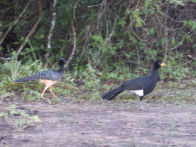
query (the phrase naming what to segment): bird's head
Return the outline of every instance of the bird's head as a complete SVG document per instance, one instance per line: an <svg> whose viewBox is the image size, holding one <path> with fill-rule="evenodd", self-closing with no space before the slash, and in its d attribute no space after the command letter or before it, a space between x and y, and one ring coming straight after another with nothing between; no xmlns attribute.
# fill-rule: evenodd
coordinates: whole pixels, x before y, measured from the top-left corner
<svg viewBox="0 0 196 147"><path fill-rule="evenodd" d="M155 62L154 65L154 69L157 69L163 66L165 66L165 62L164 64L163 62L159 60Z"/></svg>
<svg viewBox="0 0 196 147"><path fill-rule="evenodd" d="M64 58L60 58L59 61L60 66L61 65L66 63L68 61Z"/></svg>

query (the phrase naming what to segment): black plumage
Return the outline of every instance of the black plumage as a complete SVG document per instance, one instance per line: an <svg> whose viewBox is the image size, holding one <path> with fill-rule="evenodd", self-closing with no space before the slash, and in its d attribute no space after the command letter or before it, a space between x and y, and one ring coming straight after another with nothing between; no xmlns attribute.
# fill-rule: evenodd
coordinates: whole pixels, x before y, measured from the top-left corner
<svg viewBox="0 0 196 147"><path fill-rule="evenodd" d="M161 66L165 66L163 65L165 64L160 61L156 61L154 65L154 67L152 73L149 75L145 75L147 76L140 77L126 81L120 86L106 93L102 96L102 99L112 100L113 99L119 94L125 90L129 90L133 93L134 93L139 96L140 96L141 105L141 109L143 109L142 100L144 96L152 92L156 85L156 84L160 79L158 72L158 70Z"/></svg>
<svg viewBox="0 0 196 147"><path fill-rule="evenodd" d="M52 91L51 87L57 82L60 81L63 75L64 69L64 65L66 61L64 58L60 58L59 61L59 69L57 70L49 70L41 71L36 73L31 76L30 76L23 78L15 80L15 82L24 82L36 80L40 80L40 82L45 84L46 86L43 92L42 93L42 97L44 94L46 89L50 87L50 91L53 96L56 96Z"/></svg>

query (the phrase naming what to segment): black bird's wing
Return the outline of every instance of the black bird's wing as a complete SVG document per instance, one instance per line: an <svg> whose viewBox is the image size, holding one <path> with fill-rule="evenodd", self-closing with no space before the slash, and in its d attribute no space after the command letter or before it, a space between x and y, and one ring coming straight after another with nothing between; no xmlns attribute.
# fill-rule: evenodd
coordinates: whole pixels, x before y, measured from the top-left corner
<svg viewBox="0 0 196 147"><path fill-rule="evenodd" d="M142 90L144 91L144 95L146 95L150 93L154 88L156 86L157 80L152 77L152 75L149 75L141 77L135 79L129 80L123 83L124 84L120 87L124 90Z"/></svg>
<svg viewBox="0 0 196 147"><path fill-rule="evenodd" d="M151 75L149 75L141 77L126 81L127 82L124 82L122 86L121 86L123 90L140 90L144 89L149 86L152 82L150 76Z"/></svg>

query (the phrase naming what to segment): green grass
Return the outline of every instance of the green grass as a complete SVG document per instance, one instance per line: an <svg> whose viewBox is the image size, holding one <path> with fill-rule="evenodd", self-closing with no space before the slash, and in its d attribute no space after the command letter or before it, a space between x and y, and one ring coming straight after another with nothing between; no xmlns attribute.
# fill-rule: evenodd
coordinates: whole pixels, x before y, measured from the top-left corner
<svg viewBox="0 0 196 147"><path fill-rule="evenodd" d="M6 122L13 128L18 131L22 131L29 126L31 126L35 123L37 122L41 122L41 121L38 115L33 115L31 116L24 110L17 109L15 105L12 105L7 108L8 112L1 112L0 114L0 118L4 120Z"/></svg>
<svg viewBox="0 0 196 147"><path fill-rule="evenodd" d="M95 101L101 101L101 95L111 89L118 86L121 83L126 80L137 77L137 74L131 73L130 69L124 67L122 71L109 72L102 71L104 72L99 72L92 67L92 66L88 64L85 69L82 69L78 71L69 72L65 72L63 78L59 83L54 86L53 91L59 98L52 99L51 104L55 104L59 103L64 100L68 97L74 101L86 100ZM40 94L44 88L44 85L39 84L36 82L31 82L17 83L12 81L18 78L28 76L38 71L43 70L43 65L40 61L31 62L27 65L14 60L5 62L0 68L4 72L0 72L1 83L0 84L1 91L0 92L0 102L1 102L8 97L12 97L29 102L39 102L44 101L45 103L45 98L41 98ZM153 93L155 96L158 95L158 101L166 101L168 102L175 101L183 106L186 103L195 102L196 100L192 97L195 93L189 90L196 86L196 80L193 76L191 80L183 80L186 74L190 75L188 68L183 69L183 65L179 64L178 68L173 60L169 60L167 66L160 70L162 80L163 79L167 79L166 83L161 82ZM128 92L124 92L118 96L116 100L127 101L134 101L138 98ZM50 99L52 97L47 89L45 97ZM175 69L177 71L172 71ZM142 67L139 68L142 70ZM167 74L170 73L170 75Z"/></svg>

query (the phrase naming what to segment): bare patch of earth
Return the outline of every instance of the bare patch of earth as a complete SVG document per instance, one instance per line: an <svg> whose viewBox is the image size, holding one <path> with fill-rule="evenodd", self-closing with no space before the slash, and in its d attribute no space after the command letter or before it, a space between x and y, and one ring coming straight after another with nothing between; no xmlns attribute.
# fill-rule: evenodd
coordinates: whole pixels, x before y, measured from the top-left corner
<svg viewBox="0 0 196 147"><path fill-rule="evenodd" d="M146 111L139 110L137 102L105 102L94 102L85 101L81 102L68 103L55 105L41 104L17 104L18 107L22 106L31 112L35 112L41 119L42 123L29 127L20 132L15 130L5 122L0 121L0 146L3 147L73 147L75 146L80 147L93 147L98 146L111 147L130 147L134 146L139 147L176 146L190 147L196 145L196 106L190 104L183 106L172 104L151 103L145 107L149 109ZM0 106L0 112L5 111L7 106L5 104Z"/></svg>

